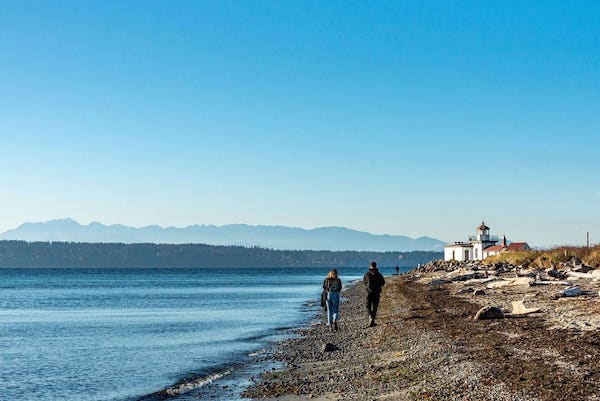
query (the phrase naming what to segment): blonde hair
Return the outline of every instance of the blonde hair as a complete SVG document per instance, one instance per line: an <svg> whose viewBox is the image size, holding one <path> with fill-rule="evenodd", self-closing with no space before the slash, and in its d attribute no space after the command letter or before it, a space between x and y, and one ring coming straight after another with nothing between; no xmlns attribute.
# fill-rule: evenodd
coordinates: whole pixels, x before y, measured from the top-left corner
<svg viewBox="0 0 600 401"><path fill-rule="evenodd" d="M338 278L338 273L336 269L330 269L332 270L328 273L327 278L331 278L334 279Z"/></svg>

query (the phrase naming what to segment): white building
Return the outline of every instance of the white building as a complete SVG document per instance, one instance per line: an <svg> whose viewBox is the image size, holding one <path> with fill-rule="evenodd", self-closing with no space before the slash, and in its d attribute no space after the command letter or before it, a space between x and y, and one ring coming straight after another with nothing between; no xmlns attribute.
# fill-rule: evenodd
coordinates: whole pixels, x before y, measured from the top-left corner
<svg viewBox="0 0 600 401"><path fill-rule="evenodd" d="M471 260L473 246L471 244L460 242L456 242L453 244L444 246L444 260L451 260L464 261Z"/></svg>
<svg viewBox="0 0 600 401"><path fill-rule="evenodd" d="M461 242L456 242L453 244L446 245L444 248L444 260L455 260L459 261L478 260L484 259L484 249L495 245L498 241L498 236L489 236L489 228L483 222L477 229L477 235L469 237L469 243Z"/></svg>

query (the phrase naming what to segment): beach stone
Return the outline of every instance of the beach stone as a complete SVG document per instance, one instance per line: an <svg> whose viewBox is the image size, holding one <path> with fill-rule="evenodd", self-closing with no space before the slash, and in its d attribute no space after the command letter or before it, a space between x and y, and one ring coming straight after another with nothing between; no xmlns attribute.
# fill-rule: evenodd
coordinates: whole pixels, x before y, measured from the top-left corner
<svg viewBox="0 0 600 401"><path fill-rule="evenodd" d="M562 297L575 297L580 295L584 292L577 286L571 286L566 288L565 288L559 292L559 296Z"/></svg>
<svg viewBox="0 0 600 401"><path fill-rule="evenodd" d="M466 293L470 293L474 292L474 289L471 287L466 287L468 288L463 288L456 292L456 295L464 294Z"/></svg>
<svg viewBox="0 0 600 401"><path fill-rule="evenodd" d="M479 289L474 291L474 295L479 296L486 295L485 291L483 289Z"/></svg>
<svg viewBox="0 0 600 401"><path fill-rule="evenodd" d="M497 307L493 306L485 306L480 309L476 314L473 319L476 320L504 319L504 315L501 309Z"/></svg>
<svg viewBox="0 0 600 401"><path fill-rule="evenodd" d="M331 352L336 350L337 348L334 344L330 343L323 343L321 346L321 351L324 352Z"/></svg>
<svg viewBox="0 0 600 401"><path fill-rule="evenodd" d="M475 272L471 273L468 273L452 277L451 281L456 282L466 281L479 278L483 278L483 275L479 273Z"/></svg>
<svg viewBox="0 0 600 401"><path fill-rule="evenodd" d="M566 276L566 274L555 269L548 269L544 272L550 277L560 279L564 279Z"/></svg>

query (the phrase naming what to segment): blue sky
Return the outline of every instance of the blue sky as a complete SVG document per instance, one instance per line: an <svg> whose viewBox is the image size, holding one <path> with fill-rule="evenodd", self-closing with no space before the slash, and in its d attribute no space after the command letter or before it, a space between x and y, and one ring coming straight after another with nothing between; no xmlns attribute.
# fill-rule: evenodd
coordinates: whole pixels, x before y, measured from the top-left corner
<svg viewBox="0 0 600 401"><path fill-rule="evenodd" d="M247 223L297 226L307 228L338 225L371 232L434 237L448 241L463 240L484 219L494 233L538 246L582 243L588 230L593 242L600 242L600 3L590 1L420 2L212 1L41 2L0 0L0 196L0 232L24 222L70 217L82 222L122 223L131 226Z"/></svg>

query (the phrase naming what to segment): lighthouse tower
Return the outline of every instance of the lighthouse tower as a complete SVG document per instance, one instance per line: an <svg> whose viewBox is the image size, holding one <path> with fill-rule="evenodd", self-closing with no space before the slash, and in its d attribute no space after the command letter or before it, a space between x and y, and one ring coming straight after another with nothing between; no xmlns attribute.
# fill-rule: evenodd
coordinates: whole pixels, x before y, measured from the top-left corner
<svg viewBox="0 0 600 401"><path fill-rule="evenodd" d="M490 246L495 245L498 241L498 236L490 236L489 233L490 228L483 222L477 228L477 236L469 236L469 241L473 247L473 260L483 260L483 250Z"/></svg>

